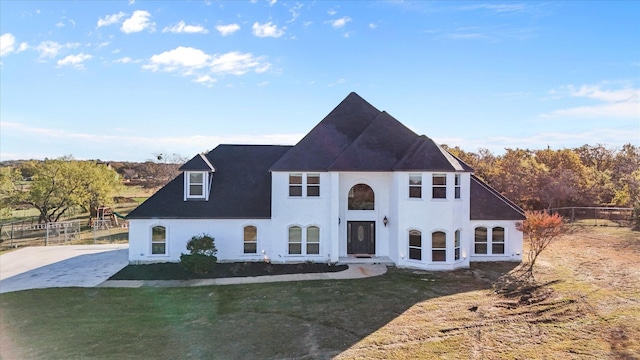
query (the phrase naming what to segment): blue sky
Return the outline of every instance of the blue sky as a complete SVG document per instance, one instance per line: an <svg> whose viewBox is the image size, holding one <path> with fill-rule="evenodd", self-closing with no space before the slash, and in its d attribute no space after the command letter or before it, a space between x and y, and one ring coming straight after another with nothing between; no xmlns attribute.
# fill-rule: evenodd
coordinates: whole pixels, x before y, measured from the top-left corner
<svg viewBox="0 0 640 360"><path fill-rule="evenodd" d="M474 152L483 147L500 154L505 148L568 148L601 143L615 148L629 142L640 146L640 1L491 2L433 1L348 1L224 1L161 2L151 1L0 1L0 160L53 158L69 154L80 159L145 161L158 152L175 153L189 157L224 143L261 144L294 144L353 90L379 109L384 110L415 131L439 142Z"/></svg>

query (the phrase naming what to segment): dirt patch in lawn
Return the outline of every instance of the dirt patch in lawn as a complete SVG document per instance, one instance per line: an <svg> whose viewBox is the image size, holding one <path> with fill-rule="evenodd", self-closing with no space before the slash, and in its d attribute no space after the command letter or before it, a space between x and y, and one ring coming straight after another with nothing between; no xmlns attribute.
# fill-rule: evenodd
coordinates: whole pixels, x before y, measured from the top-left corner
<svg viewBox="0 0 640 360"><path fill-rule="evenodd" d="M195 274L187 272L179 263L166 263L135 265L128 265L120 271L112 276L109 280L179 280L224 278L235 277L248 277L304 273L316 273L337 272L346 270L348 265L332 265L321 263L275 264L260 262L235 262L233 263L217 263L213 271L207 274Z"/></svg>

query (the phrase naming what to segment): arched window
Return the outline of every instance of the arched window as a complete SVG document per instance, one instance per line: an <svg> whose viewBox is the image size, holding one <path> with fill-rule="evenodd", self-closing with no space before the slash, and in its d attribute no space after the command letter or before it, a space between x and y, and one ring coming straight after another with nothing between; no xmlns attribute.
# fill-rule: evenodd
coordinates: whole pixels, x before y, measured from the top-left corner
<svg viewBox="0 0 640 360"><path fill-rule="evenodd" d="M438 231L432 233L432 262L442 262L446 261L446 233Z"/></svg>
<svg viewBox="0 0 640 360"><path fill-rule="evenodd" d="M289 246L289 254L298 255L302 253L302 231L301 227L297 226L293 226L289 228L288 242Z"/></svg>
<svg viewBox="0 0 640 360"><path fill-rule="evenodd" d="M417 230L411 230L409 233L409 259L416 260L422 260L422 243L421 232Z"/></svg>
<svg viewBox="0 0 640 360"><path fill-rule="evenodd" d="M166 255L166 228L163 226L153 226L151 234L151 255Z"/></svg>
<svg viewBox="0 0 640 360"><path fill-rule="evenodd" d="M307 228L306 235L306 253L309 255L318 255L320 252L320 240L319 227L315 226L311 226Z"/></svg>
<svg viewBox="0 0 640 360"><path fill-rule="evenodd" d="M244 235L243 237L244 245L244 254L257 254L257 227L253 226L245 226L243 231Z"/></svg>
<svg viewBox="0 0 640 360"><path fill-rule="evenodd" d="M477 254L487 254L487 228L483 227L478 227L475 229L474 242L474 253Z"/></svg>
<svg viewBox="0 0 640 360"><path fill-rule="evenodd" d="M454 260L456 261L460 259L460 248L461 238L461 234L460 230L456 230L455 233L454 252Z"/></svg>
<svg viewBox="0 0 640 360"><path fill-rule="evenodd" d="M505 254L505 229L502 227L494 227L492 230L492 254Z"/></svg>
<svg viewBox="0 0 640 360"><path fill-rule="evenodd" d="M374 193L372 189L368 185L364 184L357 184L352 187L349 191L348 196L348 210L374 210Z"/></svg>

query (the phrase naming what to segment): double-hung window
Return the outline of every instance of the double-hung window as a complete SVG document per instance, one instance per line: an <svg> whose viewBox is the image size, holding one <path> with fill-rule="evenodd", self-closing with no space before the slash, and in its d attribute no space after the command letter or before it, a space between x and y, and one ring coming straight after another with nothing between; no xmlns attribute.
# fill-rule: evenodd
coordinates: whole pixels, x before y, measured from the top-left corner
<svg viewBox="0 0 640 360"><path fill-rule="evenodd" d="M320 174L306 173L289 173L289 197L320 197Z"/></svg>
<svg viewBox="0 0 640 360"><path fill-rule="evenodd" d="M319 197L320 195L320 175L318 174L307 174L306 178L306 182L307 186L306 187L307 191L306 196L309 197Z"/></svg>
<svg viewBox="0 0 640 360"><path fill-rule="evenodd" d="M492 250L492 254L505 254L505 229L502 227L492 227L492 244L491 248Z"/></svg>
<svg viewBox="0 0 640 360"><path fill-rule="evenodd" d="M455 232L454 253L454 260L456 261L460 259L461 234L460 230L456 230Z"/></svg>
<svg viewBox="0 0 640 360"><path fill-rule="evenodd" d="M288 230L288 255L320 255L320 229L316 226L310 226L303 230L302 226L291 226Z"/></svg>
<svg viewBox="0 0 640 360"><path fill-rule="evenodd" d="M422 175L420 174L410 174L409 177L409 198L422 198Z"/></svg>
<svg viewBox="0 0 640 360"><path fill-rule="evenodd" d="M243 237L244 251L243 249L244 254L257 254L257 227L253 226L245 226L243 232Z"/></svg>
<svg viewBox="0 0 640 360"><path fill-rule="evenodd" d="M292 173L294 174L289 174L289 196L292 197L301 197L302 195L302 188L303 190L302 181L302 174L300 173Z"/></svg>
<svg viewBox="0 0 640 360"><path fill-rule="evenodd" d="M432 262L446 262L446 233L438 231L432 233Z"/></svg>
<svg viewBox="0 0 640 360"><path fill-rule="evenodd" d="M205 179L206 177L204 172L186 172L187 180L187 198L205 198Z"/></svg>
<svg viewBox="0 0 640 360"><path fill-rule="evenodd" d="M460 199L461 197L461 175L459 174L455 174L454 180L455 178L455 185L454 183L455 189L455 199Z"/></svg>
<svg viewBox="0 0 640 360"><path fill-rule="evenodd" d="M166 228L163 226L155 226L152 228L151 239L151 255L166 255L166 251L167 249L166 244L167 240L166 233Z"/></svg>
<svg viewBox="0 0 640 360"><path fill-rule="evenodd" d="M421 232L417 230L411 230L409 233L409 259L414 260L422 260L422 243Z"/></svg>
<svg viewBox="0 0 640 360"><path fill-rule="evenodd" d="M476 229L475 227L474 242L474 253L477 254L487 254L487 228L483 227L477 227Z"/></svg>
<svg viewBox="0 0 640 360"><path fill-rule="evenodd" d="M446 174L433 174L432 179L432 199L446 199L447 186L446 181Z"/></svg>

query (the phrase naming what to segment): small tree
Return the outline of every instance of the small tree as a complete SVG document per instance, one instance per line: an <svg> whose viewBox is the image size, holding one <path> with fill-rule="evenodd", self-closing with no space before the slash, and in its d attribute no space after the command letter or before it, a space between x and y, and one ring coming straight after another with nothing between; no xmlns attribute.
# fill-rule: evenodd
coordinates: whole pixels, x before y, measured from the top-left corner
<svg viewBox="0 0 640 360"><path fill-rule="evenodd" d="M563 233L565 229L562 217L556 213L551 215L543 211L526 211L526 220L518 224L517 228L528 238L529 244L528 262L525 269L525 274L533 279L533 268L537 259L541 252L545 250L552 241Z"/></svg>
<svg viewBox="0 0 640 360"><path fill-rule="evenodd" d="M185 270L191 273L201 275L211 272L214 268L217 262L215 242L214 238L206 234L203 234L198 236L193 236L188 242L186 246L190 253L188 254L181 254L180 261Z"/></svg>

